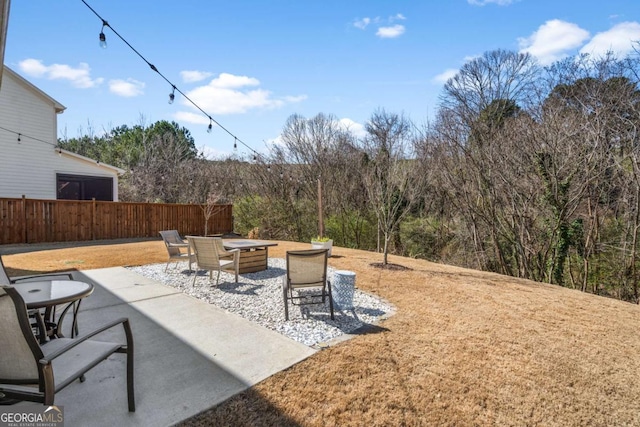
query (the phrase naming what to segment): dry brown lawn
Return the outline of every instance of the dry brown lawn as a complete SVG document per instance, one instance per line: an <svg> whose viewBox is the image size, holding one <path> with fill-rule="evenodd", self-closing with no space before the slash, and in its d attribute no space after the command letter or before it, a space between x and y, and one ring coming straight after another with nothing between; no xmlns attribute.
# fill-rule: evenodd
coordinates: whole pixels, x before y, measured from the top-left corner
<svg viewBox="0 0 640 427"><path fill-rule="evenodd" d="M330 347L287 370L277 374L220 405L183 423L189 426L287 426L377 426L404 425L470 426L477 425L613 426L640 425L640 307L563 288L498 275L392 256L390 262L411 268L403 271L374 269L370 264L381 261L379 255L363 251L335 248L331 266L356 271L358 287L391 301L398 312L368 333ZM165 262L165 249L159 240L133 243L67 248L3 256L12 274ZM301 243L281 242L269 252L272 257L284 257L285 250L309 246Z"/></svg>

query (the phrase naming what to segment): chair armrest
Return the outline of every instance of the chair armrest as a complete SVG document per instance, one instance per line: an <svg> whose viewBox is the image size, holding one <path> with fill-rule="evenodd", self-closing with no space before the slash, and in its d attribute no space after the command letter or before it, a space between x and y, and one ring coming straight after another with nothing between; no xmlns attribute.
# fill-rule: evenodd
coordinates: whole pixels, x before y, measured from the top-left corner
<svg viewBox="0 0 640 427"><path fill-rule="evenodd" d="M236 248L234 249L227 250L225 251L220 253L219 256L222 257L234 255L237 253L240 253L240 249Z"/></svg>
<svg viewBox="0 0 640 427"><path fill-rule="evenodd" d="M170 247L187 247L189 244L186 242L182 243L167 243L167 246Z"/></svg>
<svg viewBox="0 0 640 427"><path fill-rule="evenodd" d="M36 281L44 279L48 277L60 277L65 276L69 279L66 280L73 280L73 277L71 273L45 273L47 274L42 274L27 276L23 276L12 279L10 281L11 284L17 284L23 281Z"/></svg>
<svg viewBox="0 0 640 427"><path fill-rule="evenodd" d="M104 325L99 328L81 336L75 338L68 341L66 345L59 347L48 353L44 351L48 348L45 344L42 349L45 353L43 358L39 360L39 363L43 365L47 365L53 360L66 352L72 348L93 337L98 334L119 324L123 324L127 340L127 345L131 345L132 341L131 332L128 318L120 318Z"/></svg>

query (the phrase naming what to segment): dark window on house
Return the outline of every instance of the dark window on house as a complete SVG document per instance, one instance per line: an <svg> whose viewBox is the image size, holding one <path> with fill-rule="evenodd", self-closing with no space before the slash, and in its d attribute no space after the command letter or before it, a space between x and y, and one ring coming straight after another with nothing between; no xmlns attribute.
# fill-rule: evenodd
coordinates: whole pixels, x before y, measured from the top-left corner
<svg viewBox="0 0 640 427"><path fill-rule="evenodd" d="M57 174L57 199L76 200L89 200L94 199L104 201L113 201L113 178L98 177L90 176L62 174Z"/></svg>

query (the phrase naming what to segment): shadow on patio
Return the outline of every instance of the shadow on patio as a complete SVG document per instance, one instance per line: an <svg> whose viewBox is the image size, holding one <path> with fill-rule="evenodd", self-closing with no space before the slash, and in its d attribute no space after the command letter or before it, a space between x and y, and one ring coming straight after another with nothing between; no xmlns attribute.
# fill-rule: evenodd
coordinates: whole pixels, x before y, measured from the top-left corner
<svg viewBox="0 0 640 427"><path fill-rule="evenodd" d="M212 407L268 377L312 355L315 350L232 314L122 268L117 267L73 272L74 279L94 283L95 292L83 301L79 316L80 334L117 317L129 317L133 331L135 348L136 413L128 413L126 404L125 359L115 355L86 374L86 383L75 382L56 395L56 405L64 405L66 425L114 426L172 425ZM123 339L121 330L117 328L104 334L105 341Z"/></svg>

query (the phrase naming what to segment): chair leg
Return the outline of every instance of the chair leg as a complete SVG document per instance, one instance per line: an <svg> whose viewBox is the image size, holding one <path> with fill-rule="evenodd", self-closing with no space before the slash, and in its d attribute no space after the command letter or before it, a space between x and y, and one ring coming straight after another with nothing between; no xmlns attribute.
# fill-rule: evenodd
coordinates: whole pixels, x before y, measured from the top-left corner
<svg viewBox="0 0 640 427"><path fill-rule="evenodd" d="M79 330L77 318L80 306L81 300L77 300L79 301L74 302L74 315L72 333L71 337L74 338L74 337L79 335Z"/></svg>
<svg viewBox="0 0 640 427"><path fill-rule="evenodd" d="M238 282L239 268L240 254L239 252L235 254L234 255L234 259L235 277L235 281L236 283Z"/></svg>
<svg viewBox="0 0 640 427"><path fill-rule="evenodd" d="M327 280L328 292L328 293L330 308L331 319L334 320L334 314L333 299L332 295L331 282Z"/></svg>
<svg viewBox="0 0 640 427"><path fill-rule="evenodd" d="M135 412L135 402L134 379L134 346L131 328L128 320L123 324L127 343L126 350L126 355L127 359L126 366L128 410L131 412Z"/></svg>
<svg viewBox="0 0 640 427"><path fill-rule="evenodd" d="M196 280L197 276L197 270L195 270L194 273L194 277L192 285L194 288Z"/></svg>
<svg viewBox="0 0 640 427"><path fill-rule="evenodd" d="M217 273L216 286L218 285L220 276L220 271L222 270L218 269Z"/></svg>
<svg viewBox="0 0 640 427"><path fill-rule="evenodd" d="M45 405L50 406L54 404L55 394L55 387L54 383L53 370L50 362L42 368L42 372L44 383L44 394L43 396Z"/></svg>
<svg viewBox="0 0 640 427"><path fill-rule="evenodd" d="M287 294L287 290L286 286L283 286L283 294L285 313L285 320L287 321L289 320L288 301Z"/></svg>

